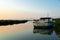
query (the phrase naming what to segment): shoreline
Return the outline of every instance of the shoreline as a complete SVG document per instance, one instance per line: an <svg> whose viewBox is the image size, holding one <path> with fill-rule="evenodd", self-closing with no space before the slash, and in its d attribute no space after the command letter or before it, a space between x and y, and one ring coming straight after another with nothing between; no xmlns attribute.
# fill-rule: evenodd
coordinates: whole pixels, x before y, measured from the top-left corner
<svg viewBox="0 0 60 40"><path fill-rule="evenodd" d="M0 20L0 26L7 25L9 25L18 24L27 22L29 20Z"/></svg>

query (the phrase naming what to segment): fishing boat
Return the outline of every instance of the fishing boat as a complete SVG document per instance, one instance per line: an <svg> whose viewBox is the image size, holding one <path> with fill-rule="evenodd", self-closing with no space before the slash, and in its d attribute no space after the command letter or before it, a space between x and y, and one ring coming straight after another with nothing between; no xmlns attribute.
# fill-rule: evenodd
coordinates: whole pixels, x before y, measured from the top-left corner
<svg viewBox="0 0 60 40"><path fill-rule="evenodd" d="M33 27L42 28L50 28L54 26L55 22L53 19L54 18L48 17L43 17L38 20L34 20L33 25L35 26Z"/></svg>

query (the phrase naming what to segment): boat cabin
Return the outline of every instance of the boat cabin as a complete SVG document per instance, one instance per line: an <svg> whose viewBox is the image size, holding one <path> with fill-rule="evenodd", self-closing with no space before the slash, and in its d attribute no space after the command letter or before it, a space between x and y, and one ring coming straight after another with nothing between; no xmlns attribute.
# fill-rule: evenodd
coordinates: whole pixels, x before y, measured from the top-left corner
<svg viewBox="0 0 60 40"><path fill-rule="evenodd" d="M47 21L52 21L54 20L50 17L43 17L45 18L40 18L40 20Z"/></svg>

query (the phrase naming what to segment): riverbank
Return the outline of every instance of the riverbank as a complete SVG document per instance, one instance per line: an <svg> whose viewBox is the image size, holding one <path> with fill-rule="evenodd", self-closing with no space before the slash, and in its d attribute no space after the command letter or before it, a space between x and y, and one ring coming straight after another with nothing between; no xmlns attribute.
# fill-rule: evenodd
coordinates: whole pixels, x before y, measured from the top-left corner
<svg viewBox="0 0 60 40"><path fill-rule="evenodd" d="M56 26L60 26L60 18L56 18L55 20L55 24Z"/></svg>
<svg viewBox="0 0 60 40"><path fill-rule="evenodd" d="M60 35L60 18L56 18L55 21L55 27L54 28L57 35Z"/></svg>
<svg viewBox="0 0 60 40"><path fill-rule="evenodd" d="M15 24L24 23L28 21L29 20L0 20L0 26L3 25L11 25Z"/></svg>

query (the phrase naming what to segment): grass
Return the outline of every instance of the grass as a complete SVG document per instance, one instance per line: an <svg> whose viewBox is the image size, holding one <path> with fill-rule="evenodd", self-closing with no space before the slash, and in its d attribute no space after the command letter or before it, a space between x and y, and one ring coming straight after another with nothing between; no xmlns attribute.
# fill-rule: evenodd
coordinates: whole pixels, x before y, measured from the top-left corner
<svg viewBox="0 0 60 40"><path fill-rule="evenodd" d="M55 24L56 26L60 26L60 18L56 18L58 19L55 19Z"/></svg>
<svg viewBox="0 0 60 40"><path fill-rule="evenodd" d="M60 34L60 18L56 18L55 21L55 27L54 28L57 35Z"/></svg>
<svg viewBox="0 0 60 40"><path fill-rule="evenodd" d="M3 25L11 25L15 24L24 23L28 21L26 20L0 20L0 26Z"/></svg>

